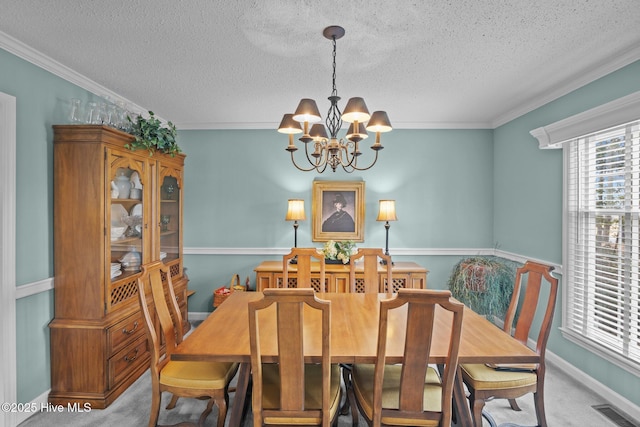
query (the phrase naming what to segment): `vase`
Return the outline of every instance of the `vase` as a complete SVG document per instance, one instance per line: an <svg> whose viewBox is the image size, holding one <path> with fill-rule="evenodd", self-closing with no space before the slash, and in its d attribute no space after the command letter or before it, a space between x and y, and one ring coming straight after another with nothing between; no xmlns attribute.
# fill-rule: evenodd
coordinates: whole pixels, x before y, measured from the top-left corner
<svg viewBox="0 0 640 427"><path fill-rule="evenodd" d="M123 199L128 199L130 194L131 187L131 183L129 177L125 175L118 175L115 179L115 183L118 190L118 198Z"/></svg>

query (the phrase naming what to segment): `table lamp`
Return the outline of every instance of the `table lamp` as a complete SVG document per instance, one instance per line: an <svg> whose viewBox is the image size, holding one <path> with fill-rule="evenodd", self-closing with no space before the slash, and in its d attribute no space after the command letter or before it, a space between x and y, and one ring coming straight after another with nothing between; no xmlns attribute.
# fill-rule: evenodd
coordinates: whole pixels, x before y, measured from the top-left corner
<svg viewBox="0 0 640 427"><path fill-rule="evenodd" d="M304 207L304 200L300 199L288 199L288 208L285 220L288 221L294 221L294 247L297 247L297 236L298 220L306 220L305 212Z"/></svg>
<svg viewBox="0 0 640 427"><path fill-rule="evenodd" d="M389 221L396 221L397 219L395 208L395 200L379 200L379 211L377 221L386 221L385 225L386 233L386 238L385 255L389 255L388 242L389 230L390 226ZM384 264L384 261L381 262Z"/></svg>

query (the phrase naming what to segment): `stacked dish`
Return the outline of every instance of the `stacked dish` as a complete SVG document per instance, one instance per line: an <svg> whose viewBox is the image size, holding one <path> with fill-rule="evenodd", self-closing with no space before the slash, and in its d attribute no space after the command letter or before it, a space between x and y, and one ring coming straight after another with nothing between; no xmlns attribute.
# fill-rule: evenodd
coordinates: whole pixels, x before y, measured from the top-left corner
<svg viewBox="0 0 640 427"><path fill-rule="evenodd" d="M123 236L127 228L127 224L123 220L128 214L125 208L120 204L112 204L111 207L111 241L115 240Z"/></svg>
<svg viewBox="0 0 640 427"><path fill-rule="evenodd" d="M111 229L111 240L113 241L118 239L123 236L123 235L127 228L127 226L112 226Z"/></svg>
<svg viewBox="0 0 640 427"><path fill-rule="evenodd" d="M111 263L111 268L110 266L111 272L111 279L112 279L121 275L122 274L121 265L120 263Z"/></svg>

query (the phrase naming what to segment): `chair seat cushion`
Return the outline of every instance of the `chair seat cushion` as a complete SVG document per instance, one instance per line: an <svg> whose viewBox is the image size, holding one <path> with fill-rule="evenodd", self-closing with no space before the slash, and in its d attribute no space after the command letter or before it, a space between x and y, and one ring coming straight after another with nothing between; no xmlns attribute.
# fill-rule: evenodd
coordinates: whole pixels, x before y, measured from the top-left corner
<svg viewBox="0 0 640 427"><path fill-rule="evenodd" d="M162 369L160 373L160 383L164 385L183 388L206 389L221 389L226 387L236 373L238 365L237 363L215 362L177 361L169 361Z"/></svg>
<svg viewBox="0 0 640 427"><path fill-rule="evenodd" d="M322 365L318 364L305 364L305 408L309 410L320 410L322 407ZM277 364L263 364L263 409L278 409L280 406L280 386L279 373ZM330 416L332 420L340 407L340 369L339 365L332 365L331 370L330 393ZM315 417L295 419L272 417L265 417L264 424L297 425L306 423L311 424L319 424L322 419Z"/></svg>
<svg viewBox="0 0 640 427"><path fill-rule="evenodd" d="M352 382L355 395L365 415L371 420L373 411L374 370L376 365L370 364L354 364L352 372ZM402 365L385 365L384 376L382 390L382 409L399 409L399 394ZM441 412L442 408L441 396L442 392L441 382L438 374L435 369L429 367L425 378L423 407L423 411ZM392 425L417 426L437 426L440 422L432 420L408 420L400 418L382 417L382 423Z"/></svg>
<svg viewBox="0 0 640 427"><path fill-rule="evenodd" d="M474 389L479 390L507 389L535 385L537 381L537 376L535 372L497 370L482 364L462 364L461 366L464 382Z"/></svg>

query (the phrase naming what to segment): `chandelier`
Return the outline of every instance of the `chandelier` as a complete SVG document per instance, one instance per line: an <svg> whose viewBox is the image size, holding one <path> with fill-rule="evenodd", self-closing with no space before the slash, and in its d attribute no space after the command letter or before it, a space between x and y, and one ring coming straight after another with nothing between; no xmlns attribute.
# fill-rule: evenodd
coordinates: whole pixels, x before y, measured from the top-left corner
<svg viewBox="0 0 640 427"><path fill-rule="evenodd" d="M331 104L325 122L329 135L321 123L322 119L314 99L302 98L294 114L285 114L277 131L289 135L289 144L286 149L291 153L291 159L295 167L302 171L316 171L322 174L329 165L334 173L340 165L348 174L356 170L361 171L371 168L377 161L379 151L384 148L380 142L380 134L392 130L386 111L376 111L370 115L363 98L357 97L350 98L345 107L344 112L340 112L338 105L339 98L336 87L336 41L345 35L345 30L339 26L329 26L323 30L324 37L332 41L333 47L333 60L332 93L328 98ZM362 153L359 149L359 142L369 137L367 131L376 133L375 142L370 148L376 153L372 163L365 167L358 166L358 158ZM294 154L298 149L294 142L293 134L303 133L299 140L303 143L307 160L310 166L302 167L295 162ZM338 138L338 133L344 121L350 123L345 138Z"/></svg>

